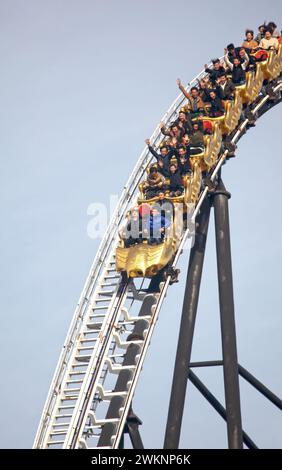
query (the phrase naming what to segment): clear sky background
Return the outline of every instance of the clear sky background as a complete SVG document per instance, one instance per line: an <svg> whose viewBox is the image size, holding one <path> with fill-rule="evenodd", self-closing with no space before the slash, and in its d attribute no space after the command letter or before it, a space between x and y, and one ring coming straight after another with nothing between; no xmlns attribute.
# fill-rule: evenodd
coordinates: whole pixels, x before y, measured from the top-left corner
<svg viewBox="0 0 282 470"><path fill-rule="evenodd" d="M175 80L190 81L211 58L222 55L224 47L230 42L241 44L246 26L256 29L264 20L276 22L282 28L282 0L268 2L239 0L234 3L202 1L197 3L183 0L0 0L0 155L1 267L0 276L1 330L0 447L5 448L28 448L32 445L46 396L74 309L99 243L87 237L87 206L96 201L108 204L110 193L119 195L143 147L143 140L149 136L178 93ZM224 166L223 176L226 186L231 191L230 214L239 362L281 397L282 380L281 243L281 126L282 108L281 104L262 117L240 142L237 157ZM141 431L146 448L162 447L166 420L181 309L181 302L188 258L186 254L181 261L181 282L171 287L154 334L134 400L134 409L144 422ZM219 359L221 355L214 233L213 222L210 228L192 360ZM221 448L227 445L225 423L189 383L181 441L182 448ZM243 426L259 447L281 448L282 413L241 380ZM222 370L199 370L199 375L224 404Z"/></svg>

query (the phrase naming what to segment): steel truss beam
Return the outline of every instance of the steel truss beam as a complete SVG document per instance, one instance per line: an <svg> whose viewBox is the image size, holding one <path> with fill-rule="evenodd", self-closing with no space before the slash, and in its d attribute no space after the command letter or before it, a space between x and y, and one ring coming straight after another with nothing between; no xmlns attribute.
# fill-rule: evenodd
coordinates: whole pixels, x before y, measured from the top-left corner
<svg viewBox="0 0 282 470"><path fill-rule="evenodd" d="M230 238L228 206L228 200L230 195L226 190L220 178L218 182L216 190L210 198L205 202L197 219L198 226L196 230L195 244L190 255L183 305L181 322L170 401L164 444L164 448L178 449L182 421L188 376L190 372L190 363L193 337L201 280L211 204L214 208L217 255L217 263L222 343L224 378L228 443L229 448L239 449L243 447L243 435L241 419L238 367L234 310Z"/></svg>

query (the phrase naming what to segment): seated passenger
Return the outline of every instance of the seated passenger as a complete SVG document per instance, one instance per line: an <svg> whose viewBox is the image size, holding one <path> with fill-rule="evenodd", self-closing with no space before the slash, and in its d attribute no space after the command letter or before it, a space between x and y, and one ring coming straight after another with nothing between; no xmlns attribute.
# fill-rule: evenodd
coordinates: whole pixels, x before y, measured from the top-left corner
<svg viewBox="0 0 282 470"><path fill-rule="evenodd" d="M124 244L126 248L128 248L133 245L135 244L142 243L142 220L140 216L139 215L139 211L138 207L132 209L130 216L125 229L124 240Z"/></svg>
<svg viewBox="0 0 282 470"><path fill-rule="evenodd" d="M151 166L149 170L149 175L148 173L147 179L144 183L143 187L145 191L146 200L157 196L160 189L163 188L165 182L165 178L159 173L158 172L156 166Z"/></svg>
<svg viewBox="0 0 282 470"><path fill-rule="evenodd" d="M209 115L214 118L219 117L223 115L225 111L221 98L218 97L215 90L210 90L210 106Z"/></svg>
<svg viewBox="0 0 282 470"><path fill-rule="evenodd" d="M159 198L157 202L160 208L161 214L161 215L165 216L171 223L173 221L174 213L174 206L172 202L166 198L165 193L164 191L160 191L159 194Z"/></svg>
<svg viewBox="0 0 282 470"><path fill-rule="evenodd" d="M160 158L157 163L157 170L160 174L166 178L170 177L169 176L169 164L168 164L163 160L165 159Z"/></svg>
<svg viewBox="0 0 282 470"><path fill-rule="evenodd" d="M187 92L181 83L181 79L177 79L177 84L179 88L182 92L184 96L188 99L188 111L189 111L192 118L197 117L204 114L205 110L205 106L203 101L199 95L199 91L196 87L192 87L191 89L191 93Z"/></svg>
<svg viewBox="0 0 282 470"><path fill-rule="evenodd" d="M193 125L193 132L190 137L190 155L195 155L204 152L204 136L202 131L200 128L199 122L194 122Z"/></svg>
<svg viewBox="0 0 282 470"><path fill-rule="evenodd" d="M131 212L129 209L126 213L125 219L124 220L121 224L118 231L119 237L123 240L125 240L126 236L126 228L131 216Z"/></svg>
<svg viewBox="0 0 282 470"><path fill-rule="evenodd" d="M266 24L264 22L264 24L259 26L258 29L259 32L258 33L256 37L255 36L255 41L259 44L260 42L264 37L265 32L266 28Z"/></svg>
<svg viewBox="0 0 282 470"><path fill-rule="evenodd" d="M259 46L260 47L265 50L278 50L279 44L278 40L276 37L272 37L271 32L267 29L265 32L264 38L260 41Z"/></svg>
<svg viewBox="0 0 282 470"><path fill-rule="evenodd" d="M181 141L183 137L182 138L178 140L176 137L172 137L171 139L170 137L166 144L170 150L173 150L175 156L175 152L177 151L177 147L180 140Z"/></svg>
<svg viewBox="0 0 282 470"><path fill-rule="evenodd" d="M249 63L249 59L245 51L244 54L244 62L242 63L239 61L241 60L236 57L234 58L232 63L229 59L228 56L227 49L225 49L225 54L224 58L227 65L231 71L232 75L232 82L236 85L240 85L245 83L246 77L246 69Z"/></svg>
<svg viewBox="0 0 282 470"><path fill-rule="evenodd" d="M199 95L204 103L206 103L209 99L209 92L212 87L211 82L210 82L208 77L206 77L198 81L199 85Z"/></svg>
<svg viewBox="0 0 282 470"><path fill-rule="evenodd" d="M188 134L185 134L182 138L180 143L181 143L182 146L185 146L186 150L189 150L190 153L189 141L190 143L190 138ZM193 127L192 128L193 130Z"/></svg>
<svg viewBox="0 0 282 470"><path fill-rule="evenodd" d="M184 131L185 134L191 132L192 128L192 121L191 117L189 113L185 113L184 111L180 111L177 119L174 124L178 126L179 129Z"/></svg>
<svg viewBox="0 0 282 470"><path fill-rule="evenodd" d="M168 168L171 159L174 155L175 154L175 150L171 149L169 149L167 145L162 145L164 146L160 147L160 153L157 152L150 144L150 139L146 139L145 142L148 146L149 150L156 159L158 163L161 160L165 161L164 162L164 166Z"/></svg>
<svg viewBox="0 0 282 470"><path fill-rule="evenodd" d="M190 154L190 149L189 145L180 145L177 150L177 154L176 156L178 164L179 162L181 157L183 157L188 160L189 160Z"/></svg>
<svg viewBox="0 0 282 470"><path fill-rule="evenodd" d="M181 176L183 176L186 174L191 173L190 160L183 155L181 155L179 159L178 166L179 171Z"/></svg>
<svg viewBox="0 0 282 470"><path fill-rule="evenodd" d="M216 90L217 94L221 99L222 100L230 100L234 98L235 86L232 81L233 80L227 80L227 78L226 73L219 78L217 82L217 86Z"/></svg>
<svg viewBox="0 0 282 470"><path fill-rule="evenodd" d="M184 187L183 186L182 178L180 172L175 164L172 163L170 166L170 174L169 179L170 177L170 183L169 187L170 191L170 195L171 197L180 196L183 192Z"/></svg>
<svg viewBox="0 0 282 470"><path fill-rule="evenodd" d="M277 38L281 37L280 36L280 34L277 28L277 25L273 22L269 22L266 28L267 29L269 30L272 36L272 37Z"/></svg>
<svg viewBox="0 0 282 470"><path fill-rule="evenodd" d="M165 232L168 227L170 226L170 222L165 216L161 214L160 208L158 204L157 204L152 207L150 218L150 224L149 229L150 233L150 237L148 241L149 244L161 244L165 236Z"/></svg>
<svg viewBox="0 0 282 470"><path fill-rule="evenodd" d="M184 133L184 129L180 129L177 124L173 123L170 127L171 128L166 128L166 127L164 122L160 122L160 129L163 135L169 136L173 138L174 137L177 139L181 139L181 138Z"/></svg>
<svg viewBox="0 0 282 470"><path fill-rule="evenodd" d="M146 203L144 203L139 206L139 217L141 218L142 224L142 240L147 239L149 236L149 226L150 220L151 208L150 204Z"/></svg>
<svg viewBox="0 0 282 470"><path fill-rule="evenodd" d="M246 68L246 71L255 71L256 69L256 61L253 55L248 54L246 50L242 47L239 51L239 58L241 63L244 63L246 54L249 60L248 64Z"/></svg>
<svg viewBox="0 0 282 470"><path fill-rule="evenodd" d="M233 63L233 62L235 58L239 58L239 52L240 48L238 47L235 48L234 44L232 43L226 46L228 47L224 50L226 51L227 49L228 57L229 61Z"/></svg>
<svg viewBox="0 0 282 470"><path fill-rule="evenodd" d="M253 31L248 29L245 34L246 34L246 37L242 44L242 47L248 50L246 51L249 53L253 50L258 48L258 42L254 40L254 33Z"/></svg>
<svg viewBox="0 0 282 470"><path fill-rule="evenodd" d="M225 71L224 67L221 64L219 59L212 59L213 69L208 68L208 66L209 65L205 64L205 72L209 74L210 81L211 81L213 85L214 85L217 80Z"/></svg>

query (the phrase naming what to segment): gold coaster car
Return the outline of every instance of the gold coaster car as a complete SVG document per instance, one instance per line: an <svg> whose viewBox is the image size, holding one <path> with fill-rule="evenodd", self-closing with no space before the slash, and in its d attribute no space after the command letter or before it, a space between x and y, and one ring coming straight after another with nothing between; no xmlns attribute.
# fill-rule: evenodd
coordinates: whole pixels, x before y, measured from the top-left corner
<svg viewBox="0 0 282 470"><path fill-rule="evenodd" d="M181 223L178 223L183 220L183 214L181 206L176 204L174 207L174 219L172 225L166 229L166 235L164 241L157 245L150 245L145 241L127 248L123 247L123 241L121 241L121 246L118 246L116 250L116 270L119 272L126 272L128 277L132 278L139 277L146 277L150 278L154 276L170 262L175 254L178 248L182 231Z"/></svg>

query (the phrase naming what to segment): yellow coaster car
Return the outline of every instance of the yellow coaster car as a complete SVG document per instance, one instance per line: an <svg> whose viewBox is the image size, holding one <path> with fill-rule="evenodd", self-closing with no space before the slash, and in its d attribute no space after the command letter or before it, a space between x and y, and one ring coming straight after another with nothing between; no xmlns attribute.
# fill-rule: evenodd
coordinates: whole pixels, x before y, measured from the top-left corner
<svg viewBox="0 0 282 470"><path fill-rule="evenodd" d="M146 277L150 278L154 276L170 262L177 250L180 243L180 239L182 232L182 223L183 219L182 204L174 204L174 216L172 225L166 230L166 235L164 241L157 245L150 245L147 241L125 248L121 240L121 246L118 246L116 250L116 268L118 272L126 272L127 276L131 278L140 277Z"/></svg>

